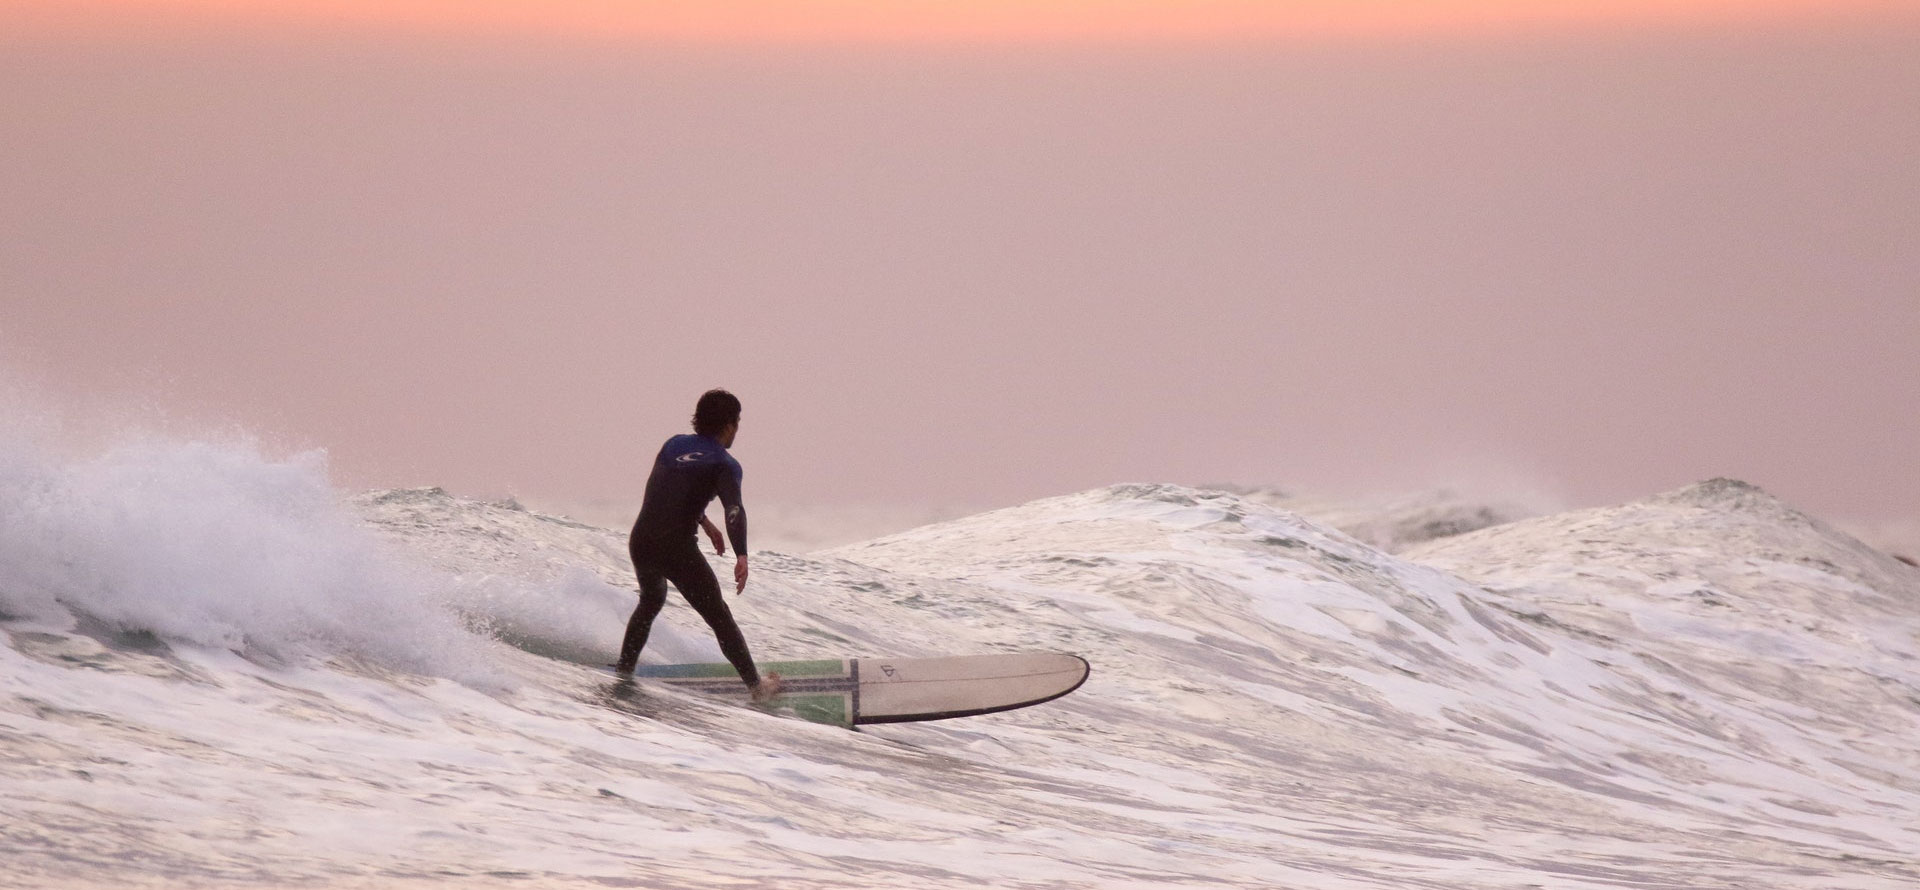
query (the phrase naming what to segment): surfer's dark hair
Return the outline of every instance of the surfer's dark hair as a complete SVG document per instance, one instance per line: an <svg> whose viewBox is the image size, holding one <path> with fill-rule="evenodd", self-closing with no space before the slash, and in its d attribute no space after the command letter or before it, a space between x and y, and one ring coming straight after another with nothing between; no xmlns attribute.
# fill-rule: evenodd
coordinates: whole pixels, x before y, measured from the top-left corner
<svg viewBox="0 0 1920 890"><path fill-rule="evenodd" d="M737 423L741 413L741 404L738 398L724 389L712 389L703 394L698 401L693 418L693 425L696 433L708 436L718 436L728 425Z"/></svg>

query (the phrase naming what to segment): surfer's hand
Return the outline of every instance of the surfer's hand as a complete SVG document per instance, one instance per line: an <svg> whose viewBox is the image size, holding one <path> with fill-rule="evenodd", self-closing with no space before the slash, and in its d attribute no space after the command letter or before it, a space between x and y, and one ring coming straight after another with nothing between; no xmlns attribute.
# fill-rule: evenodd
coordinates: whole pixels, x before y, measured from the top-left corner
<svg viewBox="0 0 1920 890"><path fill-rule="evenodd" d="M716 555L725 555L724 539L720 530L712 521L703 515L700 520L700 526L708 535L715 549Z"/></svg>
<svg viewBox="0 0 1920 890"><path fill-rule="evenodd" d="M736 594L743 593L749 574L748 562L746 554L739 554L736 559L734 575L737 584Z"/></svg>

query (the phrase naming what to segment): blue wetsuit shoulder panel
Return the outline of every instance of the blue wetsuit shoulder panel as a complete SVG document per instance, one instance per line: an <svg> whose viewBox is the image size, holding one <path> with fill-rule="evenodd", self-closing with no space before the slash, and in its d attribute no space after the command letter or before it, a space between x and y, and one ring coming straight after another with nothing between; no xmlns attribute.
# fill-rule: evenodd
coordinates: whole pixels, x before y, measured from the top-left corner
<svg viewBox="0 0 1920 890"><path fill-rule="evenodd" d="M683 434L669 438L660 449L650 474L643 505L633 530L634 536L663 541L693 536L707 504L718 495L726 513L727 532L736 553L746 553L746 519L740 491L744 468L715 439L695 434Z"/></svg>

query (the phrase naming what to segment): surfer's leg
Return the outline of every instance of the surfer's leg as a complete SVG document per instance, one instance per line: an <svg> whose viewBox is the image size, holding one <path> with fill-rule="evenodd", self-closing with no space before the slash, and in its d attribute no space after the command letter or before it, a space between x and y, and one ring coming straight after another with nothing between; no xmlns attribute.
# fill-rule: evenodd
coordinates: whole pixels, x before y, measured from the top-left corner
<svg viewBox="0 0 1920 890"><path fill-rule="evenodd" d="M640 571L638 575L640 584L640 596L639 603L629 619L619 660L615 667L619 673L630 674L635 668L639 656L648 638L652 624L664 605L666 598L666 579L655 573Z"/></svg>
<svg viewBox="0 0 1920 890"><path fill-rule="evenodd" d="M691 559L676 560L670 571L669 578L689 603L711 628L724 654L751 690L760 686L760 678L752 660L748 646L721 594L717 579L703 557L694 551Z"/></svg>

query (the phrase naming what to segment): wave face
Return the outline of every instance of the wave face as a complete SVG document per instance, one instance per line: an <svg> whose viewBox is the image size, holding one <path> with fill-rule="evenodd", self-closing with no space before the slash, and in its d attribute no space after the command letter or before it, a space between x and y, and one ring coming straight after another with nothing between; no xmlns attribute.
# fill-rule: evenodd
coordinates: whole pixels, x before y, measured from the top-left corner
<svg viewBox="0 0 1920 890"><path fill-rule="evenodd" d="M1095 673L1078 693L1041 707L965 720L842 731L607 677L590 666L611 658L633 597L622 533L425 488L340 497L316 456L274 461L245 446L158 442L77 464L10 452L0 470L0 834L0 883L24 886L1055 887L1600 888L1605 887L1894 888L1920 879L1920 573L1740 483L1716 482L1620 507L1514 521L1388 553L1296 513L1224 492L1132 484L1040 501L806 556L759 552L752 586L732 603L760 659L1062 650L1086 655ZM698 619L677 599L665 613L648 661L718 658Z"/></svg>

